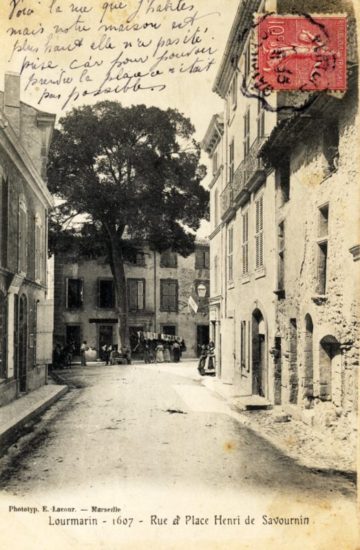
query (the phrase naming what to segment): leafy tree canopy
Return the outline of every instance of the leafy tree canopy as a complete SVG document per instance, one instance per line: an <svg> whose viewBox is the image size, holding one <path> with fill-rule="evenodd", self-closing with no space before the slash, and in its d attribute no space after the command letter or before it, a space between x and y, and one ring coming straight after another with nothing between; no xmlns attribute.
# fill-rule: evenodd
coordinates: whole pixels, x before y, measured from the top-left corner
<svg viewBox="0 0 360 550"><path fill-rule="evenodd" d="M51 243L53 248L76 243L80 251L91 249L94 254L103 253L109 237L122 246L126 255L126 243L147 241L151 247L160 251L170 248L187 256L193 249L194 233L198 228L202 218L207 217L208 205L208 192L200 185L205 173L205 168L199 164L200 148L193 138L194 128L190 121L174 109L162 110L158 108L139 105L126 108L117 102L105 101L72 110L68 115L60 120L60 129L55 131L49 157L48 176L50 190L65 201L57 208L52 224ZM64 225L64 219L70 219L75 213L86 216L87 223L83 224L80 231Z"/></svg>
<svg viewBox="0 0 360 550"><path fill-rule="evenodd" d="M207 217L208 207L208 192L200 185L206 169L200 165L200 147L193 138L194 128L189 119L173 109L163 110L142 105L125 108L117 102L105 101L72 110L68 115L60 120L60 129L55 132L49 156L48 173L49 189L62 200L54 213L50 227L50 240L53 250L71 250L80 255L90 252L93 256L106 254L113 274L117 298L120 342L128 343L128 310L124 261L130 258L145 240L155 250L162 251L170 248L185 256L193 251L195 234L202 218ZM69 223L76 215L81 216L79 226Z"/></svg>

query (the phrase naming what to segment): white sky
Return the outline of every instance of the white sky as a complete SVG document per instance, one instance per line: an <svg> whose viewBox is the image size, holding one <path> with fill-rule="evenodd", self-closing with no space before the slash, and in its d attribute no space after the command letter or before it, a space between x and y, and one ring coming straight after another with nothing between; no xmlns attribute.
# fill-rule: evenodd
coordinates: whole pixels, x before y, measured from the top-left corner
<svg viewBox="0 0 360 550"><path fill-rule="evenodd" d="M91 56L108 67L111 60L123 50L123 56L136 57L140 55L144 56L144 49L124 48L123 41L128 39L134 45L138 37L145 41L152 38L154 46L160 38L164 40L185 36L186 31L171 32L171 24L197 12L202 18L188 25L190 35L199 26L202 39L201 46L210 46L218 51L213 55L215 62L208 71L197 74L169 74L165 70L160 82L166 84L166 89L160 92L142 91L105 95L85 99L90 103L103 99L115 99L126 105L142 103L163 108L174 107L191 119L196 129L196 139L202 139L213 114L222 110L222 100L211 91L237 6L238 0L224 0L220 4L213 0L180 0L194 8L180 13L171 11L145 14L147 7L165 6L167 0L123 0L128 6L123 10L107 10L103 23L117 25L137 9L139 2L143 1L142 8L134 22L155 21L162 24L160 30L110 33L113 49L100 52L90 50L90 43L101 39L104 33L99 27L104 0L75 0L74 4L92 9L90 13L80 16L91 28L91 32L83 33L69 31L66 35L54 33L54 24L68 26L77 16L70 13L71 0L55 0L64 12L58 15L50 14L49 7L54 0L22 0L18 5L19 9L34 9L34 13L28 16L21 12L17 17L17 11L9 18L11 7L16 0L3 0L0 7L0 89L3 89L3 75L6 70L20 72L23 62L48 63L57 64L58 70L36 70L30 65L23 71L21 83L21 99L43 110L61 115L66 113L62 106L74 84L66 86L27 85L30 76L50 78L57 76L63 70L74 78L75 85L81 88L78 78L81 71L69 71L69 64L74 58L83 63ZM71 52L45 52L45 43L50 40L52 46L68 44L83 37L83 46ZM10 37L9 26L24 33L26 28L35 29L43 28L44 32L28 37L20 34ZM91 72L92 86L99 86L106 72L102 67L97 73ZM159 53L166 51L180 53L191 46L177 45L163 46ZM52 94L61 93L61 99L45 99L38 103L43 92L47 88ZM143 69L142 65L131 64L123 68L127 71ZM205 223L200 232L201 236L206 236L209 227ZM28 45L38 48L37 52L29 52ZM151 45L145 52L151 56L154 49ZM80 98L73 106L84 104L85 100ZM184 60L174 61L177 70ZM178 0L172 0L172 6L178 5ZM18 48L13 54L16 38ZM204 60L209 57L204 54Z"/></svg>

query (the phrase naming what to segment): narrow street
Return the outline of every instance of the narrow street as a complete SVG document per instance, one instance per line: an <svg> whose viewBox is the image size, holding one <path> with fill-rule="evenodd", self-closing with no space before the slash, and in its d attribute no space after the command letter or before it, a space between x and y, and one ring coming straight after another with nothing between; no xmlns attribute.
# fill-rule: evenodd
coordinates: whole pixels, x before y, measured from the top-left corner
<svg viewBox="0 0 360 550"><path fill-rule="evenodd" d="M32 517L33 528L37 524L47 528L50 522L63 515L40 513L54 511L52 507L77 507L75 515L99 517L91 513L91 506L118 507L123 515L135 518L131 528L109 528L109 541L131 536L136 540L142 529L149 529L158 540L174 537L173 526L158 524L158 517L191 516L181 530L181 535L190 537L208 534L208 525L194 525L197 517L208 518L212 528L224 540L233 540L241 532L241 539L249 542L256 532L258 545L262 535L266 538L274 527L264 524L263 516L310 517L310 526L276 527L276 531L290 529L291 533L311 531L325 525L329 528L329 540L339 535L345 541L342 529L346 520L347 527L346 539L352 540L352 517L355 523L355 486L342 475L311 471L298 465L267 442L237 421L237 413L229 410L226 403L201 386L194 362L185 364L75 367L60 372L71 388L67 395L49 409L43 416L9 451L0 461L1 504L14 504L18 501L39 508L39 513ZM240 516L241 525L221 525L222 519L214 520L214 514L232 518ZM53 536L67 536L75 527L49 527ZM248 513L256 518L255 528L245 530L243 522ZM90 547L95 546L101 531L94 528ZM116 513L110 517L99 514L104 522L120 515Z"/></svg>

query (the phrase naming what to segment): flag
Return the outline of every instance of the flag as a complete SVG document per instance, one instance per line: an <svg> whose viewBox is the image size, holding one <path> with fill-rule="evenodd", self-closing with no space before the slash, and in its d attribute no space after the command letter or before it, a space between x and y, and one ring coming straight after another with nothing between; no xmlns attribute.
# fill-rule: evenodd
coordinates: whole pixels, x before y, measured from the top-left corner
<svg viewBox="0 0 360 550"><path fill-rule="evenodd" d="M198 305L192 296L189 296L188 303L189 306L194 312L196 314L198 310Z"/></svg>

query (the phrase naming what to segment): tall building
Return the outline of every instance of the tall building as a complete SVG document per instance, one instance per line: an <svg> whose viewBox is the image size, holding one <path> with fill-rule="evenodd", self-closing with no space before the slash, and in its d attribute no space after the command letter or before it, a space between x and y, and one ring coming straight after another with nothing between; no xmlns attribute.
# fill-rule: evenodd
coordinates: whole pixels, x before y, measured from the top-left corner
<svg viewBox="0 0 360 550"><path fill-rule="evenodd" d="M210 238L211 269L210 322L220 323L218 346L221 350L219 378L234 385L234 394L281 406L295 416L320 427L329 426L350 433L355 421L357 402L357 375L359 348L359 263L359 185L357 77L356 37L352 15L348 12L348 90L343 93L320 92L311 95L295 92L272 93L267 100L269 109L253 94L246 94L246 85L252 72L251 52L253 13L273 9L281 13L295 13L297 2L266 2L247 0L240 3L213 89L224 99L224 114L213 117L202 144L216 169L210 186L212 226ZM324 12L345 10L349 7L339 1L336 7L324 3ZM306 110L278 108L286 104L298 107L310 99Z"/></svg>
<svg viewBox="0 0 360 550"><path fill-rule="evenodd" d="M52 203L52 198L46 186L46 161L56 116L42 112L20 101L20 78L18 74L6 73L4 91L0 93L0 405L4 405L23 393L33 390L46 382L47 364L51 362L53 304L48 292L47 215Z"/></svg>
<svg viewBox="0 0 360 550"><path fill-rule="evenodd" d="M208 314L209 282L209 247L206 240L196 244L195 252L185 259L178 254L168 251L162 254L152 251L147 247L137 254L133 263L127 262L125 267L128 297L130 341L136 341L136 334L140 331L180 336L185 341L186 349L184 356L193 357L197 355L201 345L209 341ZM86 340L89 346L99 351L104 344L118 344L118 319L114 286L110 267L103 258L92 260L60 254L55 257L55 314L54 341L62 345L74 340L77 352L82 340Z"/></svg>

